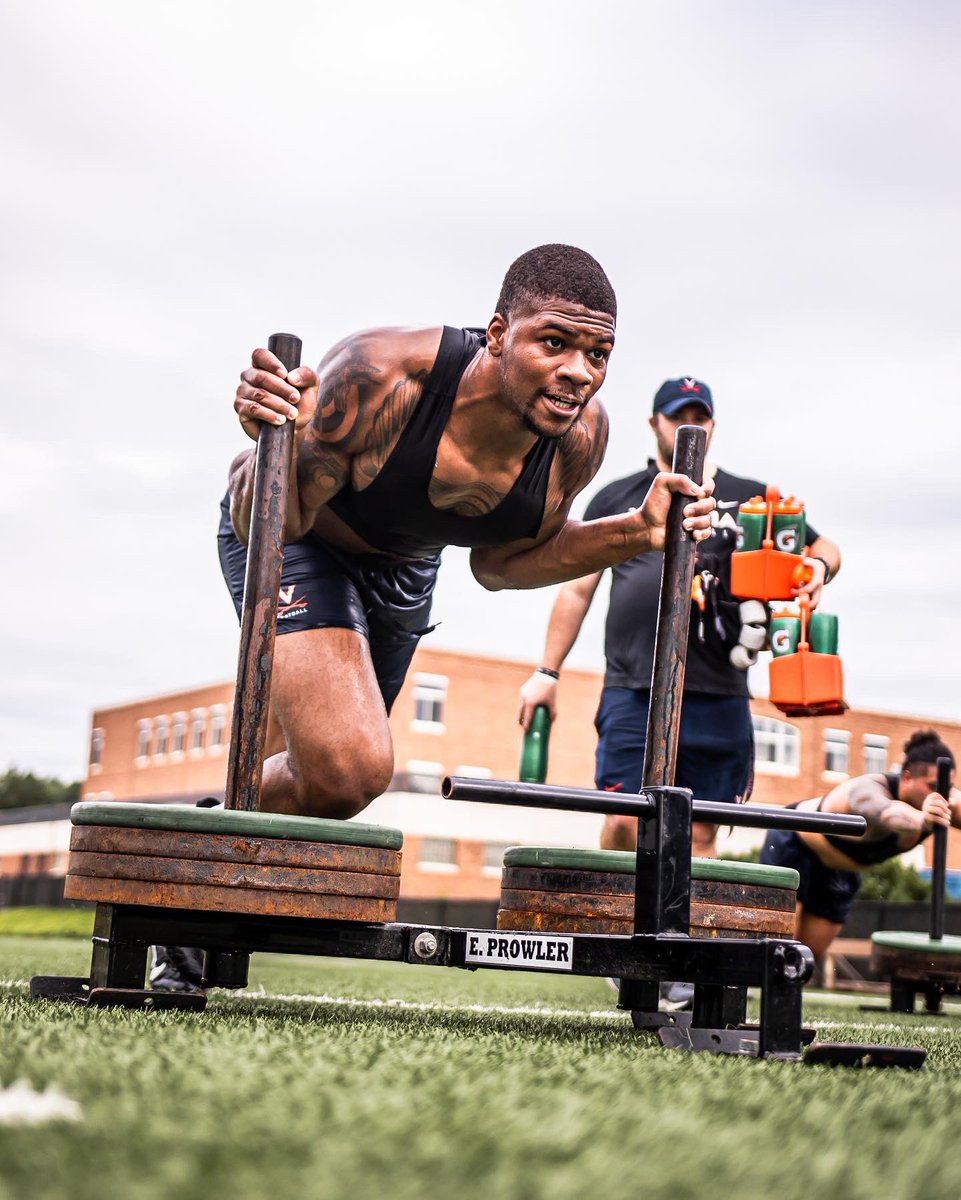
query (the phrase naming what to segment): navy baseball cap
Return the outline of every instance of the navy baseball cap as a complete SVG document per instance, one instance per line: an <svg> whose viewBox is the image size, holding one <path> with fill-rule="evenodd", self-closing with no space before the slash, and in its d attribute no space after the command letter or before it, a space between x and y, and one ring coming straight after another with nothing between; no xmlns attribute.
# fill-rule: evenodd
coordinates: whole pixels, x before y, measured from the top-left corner
<svg viewBox="0 0 961 1200"><path fill-rule="evenodd" d="M671 416L687 405L693 403L700 404L707 412L709 416L714 417L714 405L710 388L704 383L691 377L684 377L664 382L654 397L653 412Z"/></svg>

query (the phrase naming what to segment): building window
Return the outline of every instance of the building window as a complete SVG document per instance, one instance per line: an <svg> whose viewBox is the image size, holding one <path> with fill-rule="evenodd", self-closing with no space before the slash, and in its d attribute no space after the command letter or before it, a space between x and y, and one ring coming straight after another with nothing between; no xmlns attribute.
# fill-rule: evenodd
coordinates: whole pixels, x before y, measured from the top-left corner
<svg viewBox="0 0 961 1200"><path fill-rule="evenodd" d="M208 749L212 751L220 750L224 746L226 735L226 715L223 705L212 706L211 713L208 744Z"/></svg>
<svg viewBox="0 0 961 1200"><path fill-rule="evenodd" d="M441 873L452 873L458 870L456 862L456 843L454 839L426 837L422 839L420 852L419 865L420 869L428 872Z"/></svg>
<svg viewBox="0 0 961 1200"><path fill-rule="evenodd" d="M411 727L413 731L422 732L441 733L445 732L444 713L448 687L448 676L419 673L413 676L413 693L414 715Z"/></svg>
<svg viewBox="0 0 961 1200"><path fill-rule="evenodd" d="M192 753L200 753L204 749L206 730L206 711L202 709L194 709L191 716L190 735L190 749Z"/></svg>
<svg viewBox="0 0 961 1200"><path fill-rule="evenodd" d="M172 754L182 754L186 746L187 732L187 718L185 713L176 713L173 718L172 742L171 751Z"/></svg>
<svg viewBox="0 0 961 1200"><path fill-rule="evenodd" d="M758 772L770 774L794 775L799 774L801 738L800 730L792 724L768 717L756 715L752 717L755 745L755 764Z"/></svg>
<svg viewBox="0 0 961 1200"><path fill-rule="evenodd" d="M884 774L888 768L888 754L890 738L884 735L866 734L862 737L863 749L863 761L865 773Z"/></svg>
<svg viewBox="0 0 961 1200"><path fill-rule="evenodd" d="M484 874L500 874L502 869L504 855L511 843L494 842L484 844L483 868Z"/></svg>
<svg viewBox="0 0 961 1200"><path fill-rule="evenodd" d="M152 732L152 723L150 719L142 719L138 721L138 727L137 758L138 762L142 762L147 759L150 753L150 749Z"/></svg>
<svg viewBox="0 0 961 1200"><path fill-rule="evenodd" d="M169 719L165 716L156 717L155 727L154 757L161 758L167 754L169 748L170 728Z"/></svg>
<svg viewBox="0 0 961 1200"><path fill-rule="evenodd" d="M442 763L433 761L421 760L409 760L406 764L406 791L436 795L440 793L441 782L444 772Z"/></svg>
<svg viewBox="0 0 961 1200"><path fill-rule="evenodd" d="M851 736L846 730L826 729L824 733L824 774L831 776L847 775L849 763L849 747Z"/></svg>
<svg viewBox="0 0 961 1200"><path fill-rule="evenodd" d="M105 740L105 731L101 728L94 728L91 733L89 764L91 774L95 774L100 772L102 768L102 762Z"/></svg>

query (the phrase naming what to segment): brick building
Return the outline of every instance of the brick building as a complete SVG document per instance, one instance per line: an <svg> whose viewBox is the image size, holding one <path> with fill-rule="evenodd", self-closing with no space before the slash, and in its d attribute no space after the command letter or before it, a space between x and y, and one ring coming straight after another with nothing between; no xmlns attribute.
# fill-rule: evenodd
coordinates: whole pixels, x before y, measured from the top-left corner
<svg viewBox="0 0 961 1200"><path fill-rule="evenodd" d="M405 832L403 895L418 898L495 898L503 846L519 842L596 845L601 819L595 816L444 801L438 795L438 784L446 773L516 779L520 745L517 692L532 667L524 662L420 647L391 717L396 769L391 791L373 803L361 819L400 827ZM98 710L93 715L89 772L84 787L84 798L194 801L202 795L223 794L231 717L232 683L223 683ZM787 720L765 700L752 701L756 742L756 776L753 799L763 804L785 804L822 793L846 775L885 770L899 763L902 743L915 728L934 723L957 757L961 757L961 724L855 709L840 717ZM592 787L595 736L592 722L601 684L601 672L565 669L560 692L561 713L551 734L549 782ZM760 841L760 831L741 830L727 836L727 847L738 852ZM961 869L961 834L952 830L948 865Z"/></svg>

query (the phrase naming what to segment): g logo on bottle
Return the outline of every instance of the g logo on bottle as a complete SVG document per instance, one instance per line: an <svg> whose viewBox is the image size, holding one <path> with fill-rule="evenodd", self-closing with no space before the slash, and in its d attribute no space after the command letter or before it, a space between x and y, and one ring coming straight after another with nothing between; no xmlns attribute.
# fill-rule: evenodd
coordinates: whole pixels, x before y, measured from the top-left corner
<svg viewBox="0 0 961 1200"><path fill-rule="evenodd" d="M781 551L794 554L797 550L798 540L798 532L796 528L792 527L787 527L777 531L774 539L776 548Z"/></svg>

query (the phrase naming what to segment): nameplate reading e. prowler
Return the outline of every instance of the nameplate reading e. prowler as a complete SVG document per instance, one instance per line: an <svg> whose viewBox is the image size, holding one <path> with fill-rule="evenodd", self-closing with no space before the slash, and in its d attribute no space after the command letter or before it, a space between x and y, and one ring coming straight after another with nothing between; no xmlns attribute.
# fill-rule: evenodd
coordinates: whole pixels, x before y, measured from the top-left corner
<svg viewBox="0 0 961 1200"><path fill-rule="evenodd" d="M506 967L536 967L542 969L570 971L572 967L573 938L565 936L513 933L508 934L469 933L467 937L465 963L481 963Z"/></svg>

